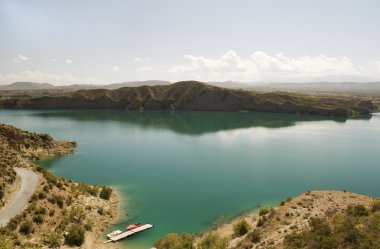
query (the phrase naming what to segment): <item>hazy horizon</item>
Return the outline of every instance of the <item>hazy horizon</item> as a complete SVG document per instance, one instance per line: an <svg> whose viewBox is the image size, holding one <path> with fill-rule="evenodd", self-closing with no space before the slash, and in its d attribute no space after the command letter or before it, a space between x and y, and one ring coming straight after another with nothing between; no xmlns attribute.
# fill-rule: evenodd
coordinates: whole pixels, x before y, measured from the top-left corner
<svg viewBox="0 0 380 249"><path fill-rule="evenodd" d="M1 0L0 5L0 38L2 42L0 49L0 85L23 81L28 82L50 83L54 85L93 84L107 84L131 81L160 80L174 82L185 80L196 80L206 82L220 82L231 81L244 83L315 82L369 82L380 81L380 38L378 13L380 2L372 0L358 1L329 1L307 2L299 0L235 1L199 0L178 2L173 0L147 1L115 0L111 1L93 0L74 1L22 0Z"/></svg>

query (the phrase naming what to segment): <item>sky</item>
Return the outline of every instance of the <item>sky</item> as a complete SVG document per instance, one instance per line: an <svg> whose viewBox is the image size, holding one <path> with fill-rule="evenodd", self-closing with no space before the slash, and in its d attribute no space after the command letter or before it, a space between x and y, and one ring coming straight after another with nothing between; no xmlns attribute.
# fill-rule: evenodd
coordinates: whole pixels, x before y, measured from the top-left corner
<svg viewBox="0 0 380 249"><path fill-rule="evenodd" d="M0 84L8 84L18 81L47 82L58 85L83 84L101 84L145 80L166 80L174 82L182 80L217 81L237 81L249 84L260 82L306 82L329 81L380 81L380 0L320 0L316 1L300 0L56 0L0 0Z"/></svg>

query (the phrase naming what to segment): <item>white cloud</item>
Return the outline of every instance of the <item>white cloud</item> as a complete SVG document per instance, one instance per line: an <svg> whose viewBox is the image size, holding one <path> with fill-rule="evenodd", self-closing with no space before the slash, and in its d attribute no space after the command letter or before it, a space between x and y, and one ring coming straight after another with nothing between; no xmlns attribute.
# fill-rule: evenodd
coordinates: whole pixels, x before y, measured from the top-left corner
<svg viewBox="0 0 380 249"><path fill-rule="evenodd" d="M274 55L270 55L261 51L254 52L249 58L245 59L241 58L235 51L230 50L224 54L219 58L209 58L202 56L186 55L185 58L189 63L173 67L168 70L171 74L181 77L210 81L223 81L228 80L252 82L280 82L289 81L293 82L312 81L324 77L341 75L348 76L374 78L380 78L380 62L376 61L371 63L366 68L360 65L356 65L347 57L329 57L325 55L313 56L303 56L295 58L287 57L282 53Z"/></svg>
<svg viewBox="0 0 380 249"><path fill-rule="evenodd" d="M19 59L23 61L29 60L28 59L28 58L22 55L18 55Z"/></svg>
<svg viewBox="0 0 380 249"><path fill-rule="evenodd" d="M73 63L72 62L72 60L70 59L66 59L66 63L69 64Z"/></svg>
<svg viewBox="0 0 380 249"><path fill-rule="evenodd" d="M48 74L38 71L23 71L22 73L16 74L10 74L0 75L0 84L9 84L15 82L24 81L31 82L46 83L50 83L58 85L84 84L106 84L107 82L101 79L90 77L80 77L74 76L70 74L64 74L60 75L56 74Z"/></svg>
<svg viewBox="0 0 380 249"><path fill-rule="evenodd" d="M136 62L146 62L151 60L152 59L147 57L145 58L135 57L134 60Z"/></svg>
<svg viewBox="0 0 380 249"><path fill-rule="evenodd" d="M15 64L16 63L19 63L24 62L28 60L28 57L24 56L20 54L13 60Z"/></svg>
<svg viewBox="0 0 380 249"><path fill-rule="evenodd" d="M52 59L48 59L47 62L53 63L57 61L57 59L55 58L50 58Z"/></svg>
<svg viewBox="0 0 380 249"><path fill-rule="evenodd" d="M112 70L116 72L119 72L120 71L119 67L115 65L115 66L112 67Z"/></svg>

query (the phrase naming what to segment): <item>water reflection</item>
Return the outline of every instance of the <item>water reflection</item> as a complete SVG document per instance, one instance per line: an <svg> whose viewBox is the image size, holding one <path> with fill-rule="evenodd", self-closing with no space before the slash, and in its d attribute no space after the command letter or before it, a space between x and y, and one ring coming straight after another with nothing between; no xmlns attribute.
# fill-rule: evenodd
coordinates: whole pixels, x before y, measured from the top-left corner
<svg viewBox="0 0 380 249"><path fill-rule="evenodd" d="M59 118L85 122L112 121L131 124L148 129L167 129L179 134L198 135L226 130L255 127L278 128L294 126L298 122L321 121L331 121L343 123L350 119L358 119L367 120L371 119L371 115L352 117L336 117L316 116L266 113L238 112L208 112L178 111L174 112L168 111L133 111L111 110L62 110L58 111L47 111L37 112L33 114L35 116L55 119Z"/></svg>

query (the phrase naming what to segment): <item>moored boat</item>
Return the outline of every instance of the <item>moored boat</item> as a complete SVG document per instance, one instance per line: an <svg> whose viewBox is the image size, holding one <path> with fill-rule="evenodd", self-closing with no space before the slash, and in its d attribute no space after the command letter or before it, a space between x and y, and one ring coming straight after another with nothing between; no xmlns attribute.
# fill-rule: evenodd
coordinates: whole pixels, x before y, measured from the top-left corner
<svg viewBox="0 0 380 249"><path fill-rule="evenodd" d="M116 230L106 235L108 239L109 239L122 233L122 231L120 230Z"/></svg>
<svg viewBox="0 0 380 249"><path fill-rule="evenodd" d="M141 224L140 223L137 223L129 225L125 228L128 230L131 230L141 226Z"/></svg>

